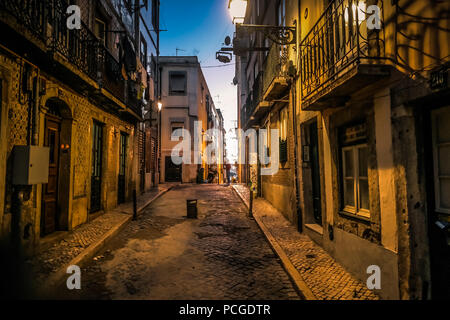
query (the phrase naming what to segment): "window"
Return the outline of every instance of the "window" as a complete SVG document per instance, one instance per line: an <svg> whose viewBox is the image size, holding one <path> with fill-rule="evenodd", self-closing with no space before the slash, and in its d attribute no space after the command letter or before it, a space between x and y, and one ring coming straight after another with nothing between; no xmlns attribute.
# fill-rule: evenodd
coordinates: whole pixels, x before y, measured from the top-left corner
<svg viewBox="0 0 450 320"><path fill-rule="evenodd" d="M106 22L98 18L96 18L95 23L95 27L94 29L96 37L100 40L103 45L106 46Z"/></svg>
<svg viewBox="0 0 450 320"><path fill-rule="evenodd" d="M172 122L171 125L171 133L173 134L176 130L180 129L184 129L184 123L182 122Z"/></svg>
<svg viewBox="0 0 450 320"><path fill-rule="evenodd" d="M170 72L169 75L169 94L172 95L186 95L187 85L187 76L185 72Z"/></svg>
<svg viewBox="0 0 450 320"><path fill-rule="evenodd" d="M435 204L437 212L446 214L450 214L450 125L449 127L450 119L450 107L446 107L433 112L432 117L433 139L434 176L435 188Z"/></svg>
<svg viewBox="0 0 450 320"><path fill-rule="evenodd" d="M342 147L342 175L343 197L343 211L366 217L370 217L369 206L368 168L368 147L364 144Z"/></svg>

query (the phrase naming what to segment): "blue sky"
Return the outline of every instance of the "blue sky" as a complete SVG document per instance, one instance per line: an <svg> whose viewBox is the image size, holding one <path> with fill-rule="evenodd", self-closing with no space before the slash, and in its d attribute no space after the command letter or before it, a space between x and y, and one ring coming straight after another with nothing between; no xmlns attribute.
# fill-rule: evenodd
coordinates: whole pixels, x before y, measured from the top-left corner
<svg viewBox="0 0 450 320"><path fill-rule="evenodd" d="M237 93L236 88L232 83L235 71L234 64L226 66L215 60L215 54L222 46L226 35L232 36L234 28L227 9L228 0L161 0L161 29L169 30L161 33L160 47L161 55L175 56L177 48L185 51L179 51L177 55L197 55L201 63L205 77L216 107L220 109L224 115L227 134L228 156L233 162L237 154L237 144L229 130L236 126Z"/></svg>

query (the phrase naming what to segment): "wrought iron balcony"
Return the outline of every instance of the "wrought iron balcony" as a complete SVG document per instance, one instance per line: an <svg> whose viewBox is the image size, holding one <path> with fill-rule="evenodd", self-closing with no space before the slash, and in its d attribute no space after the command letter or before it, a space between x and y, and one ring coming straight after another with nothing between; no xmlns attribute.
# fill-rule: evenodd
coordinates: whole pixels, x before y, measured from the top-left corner
<svg viewBox="0 0 450 320"><path fill-rule="evenodd" d="M40 43L39 47L44 50L43 56L57 60L59 64L49 63L49 71L55 73L69 81L68 75L78 73L71 81L73 85L84 89L88 87L79 80L79 74L87 75L91 82L99 84L101 88L105 89L115 98L128 105L140 115L140 103L134 93L126 95L125 82L121 73L121 66L117 59L98 39L85 23L81 22L81 28L72 30L67 29L67 16L66 11L69 1L61 0L0 0L0 19L9 25L11 17L14 21L11 27L16 28L22 26L26 28L28 32L35 36ZM103 101L107 100L99 94L95 95ZM20 34L25 30L16 30Z"/></svg>
<svg viewBox="0 0 450 320"><path fill-rule="evenodd" d="M319 110L327 107L340 106L344 105L351 93L360 89L389 74L389 69L384 64L385 50L383 22L383 1L379 0L368 1L352 0L335 0L330 4L314 26L300 44L301 72L301 86L302 108L306 110ZM381 10L380 18L382 26L380 30L368 28L366 6L377 5Z"/></svg>
<svg viewBox="0 0 450 320"><path fill-rule="evenodd" d="M245 119L241 122L247 127L250 127L255 124L266 114L269 109L271 104L264 100L263 84L264 74L263 72L260 72L256 78L251 92L247 97L247 100L245 106L245 116L241 119Z"/></svg>
<svg viewBox="0 0 450 320"><path fill-rule="evenodd" d="M121 65L111 53L102 45L99 49L99 65L101 68L102 81L103 87L111 93L122 102L125 102L125 82L121 73Z"/></svg>
<svg viewBox="0 0 450 320"><path fill-rule="evenodd" d="M46 27L49 11L48 12L49 5L47 0L0 0L0 14L7 13L15 18L22 26L26 27L29 31L42 40L46 40Z"/></svg>
<svg viewBox="0 0 450 320"><path fill-rule="evenodd" d="M277 44L273 44L264 63L263 92L265 102L266 101L271 101L282 98L282 95L285 93L289 86L288 81L288 72L287 74L286 69L288 62L287 48Z"/></svg>

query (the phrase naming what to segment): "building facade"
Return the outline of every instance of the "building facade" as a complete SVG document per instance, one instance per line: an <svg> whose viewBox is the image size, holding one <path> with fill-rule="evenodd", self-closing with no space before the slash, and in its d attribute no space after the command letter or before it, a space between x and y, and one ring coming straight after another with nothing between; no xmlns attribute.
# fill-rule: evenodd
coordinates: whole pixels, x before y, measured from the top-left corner
<svg viewBox="0 0 450 320"><path fill-rule="evenodd" d="M62 0L42 1L0 1L0 21L3 32L0 38L1 164L0 202L1 212L0 216L1 234L3 238L11 237L19 242L26 252L33 252L39 245L41 238L57 231L71 230L126 201L131 201L133 190L139 190L138 151L139 125L142 120L142 108L152 100L143 98L150 82L147 71L140 63L138 45L142 39L139 35L139 11L141 3L115 0L109 1L75 1L70 3L78 6L81 20L79 26L71 26L69 20L68 2ZM38 160L46 157L30 157L32 166L35 160L49 175L42 181L25 183L15 181L20 147L26 150L40 150L48 155L48 162L40 164ZM152 2L144 1L144 7Z"/></svg>
<svg viewBox="0 0 450 320"><path fill-rule="evenodd" d="M276 175L261 176L262 165L243 165L240 169L241 180L252 185L259 195L268 200L304 233L325 249L353 275L365 282L368 276L367 269L370 265L380 266L383 287L376 293L387 299L421 299L449 297L450 280L450 248L447 164L450 160L448 141L449 93L448 77L450 33L448 15L450 8L448 2L432 1L432 5L423 1L360 1L342 0L262 1L249 1L244 23L296 27L295 43L277 45L260 33L240 33L238 26L233 51L238 53L237 64L239 128L280 128L280 169ZM255 151L242 142L240 146L247 161ZM295 177L293 181L283 175L284 169ZM282 112L287 112L288 124L284 125ZM263 51L252 51L256 47L266 47Z"/></svg>
<svg viewBox="0 0 450 320"><path fill-rule="evenodd" d="M160 114L161 128L161 163L160 182L176 182L191 183L202 182L207 179L211 170L216 171L223 166L223 121L215 107L197 57L193 56L163 57L159 57L161 80L160 94L162 107ZM172 140L172 136L177 129L186 129L190 135L190 141L182 139L187 143L186 148L177 155L185 157L182 164L177 164L172 161L172 152L176 146L180 144L180 140L176 138ZM186 149L190 152L190 156L184 155ZM217 135L208 129L216 129ZM208 156L216 159L208 160Z"/></svg>

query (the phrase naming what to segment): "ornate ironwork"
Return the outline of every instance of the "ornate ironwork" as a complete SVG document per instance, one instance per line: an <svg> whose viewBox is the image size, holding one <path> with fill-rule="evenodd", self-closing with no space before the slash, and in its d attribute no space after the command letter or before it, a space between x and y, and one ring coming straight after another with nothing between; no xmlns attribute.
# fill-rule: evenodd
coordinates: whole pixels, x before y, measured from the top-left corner
<svg viewBox="0 0 450 320"><path fill-rule="evenodd" d="M300 44L302 98L304 99L323 90L332 82L337 80L347 71L359 64L364 63L371 64L375 63L384 57L384 30L368 30L367 25L367 14L360 5L361 1L357 0L338 0L332 2ZM375 0L376 4L382 9L383 1Z"/></svg>
<svg viewBox="0 0 450 320"><path fill-rule="evenodd" d="M0 0L0 12L2 11L7 12L16 18L18 22L28 28L33 34L42 39L46 38L45 37L47 16L48 16L48 9L49 3L45 0Z"/></svg>
<svg viewBox="0 0 450 320"><path fill-rule="evenodd" d="M281 45L296 45L296 33L297 29L296 26L292 27L282 26L273 26L259 25L241 24L237 24L236 29L238 34L241 32L247 33L258 32L262 33L268 38L275 43Z"/></svg>
<svg viewBox="0 0 450 320"><path fill-rule="evenodd" d="M117 59L100 41L82 20L80 29L69 30L67 27L67 7L70 1L64 0L0 0L0 17L4 13L15 18L17 22L25 27L42 41L50 53L56 53L61 55L93 80L99 82L103 88L107 90L120 100L125 103L125 82L121 73L121 66ZM139 112L139 105L134 91L132 94L128 94L129 102L135 111Z"/></svg>

